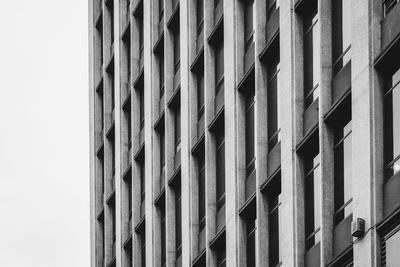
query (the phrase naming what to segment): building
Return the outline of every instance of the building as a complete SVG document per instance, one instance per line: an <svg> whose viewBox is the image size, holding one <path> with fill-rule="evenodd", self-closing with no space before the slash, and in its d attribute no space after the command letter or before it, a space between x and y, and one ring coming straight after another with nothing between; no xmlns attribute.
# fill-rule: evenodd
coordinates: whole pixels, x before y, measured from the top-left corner
<svg viewBox="0 0 400 267"><path fill-rule="evenodd" d="M91 266L389 266L399 266L400 256L400 0L221 0L89 0L90 66Z"/></svg>

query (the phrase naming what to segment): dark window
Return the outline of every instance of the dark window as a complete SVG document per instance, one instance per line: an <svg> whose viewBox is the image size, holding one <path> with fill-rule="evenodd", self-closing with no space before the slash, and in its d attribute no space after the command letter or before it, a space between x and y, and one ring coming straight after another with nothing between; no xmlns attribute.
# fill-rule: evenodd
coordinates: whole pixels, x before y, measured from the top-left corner
<svg viewBox="0 0 400 267"><path fill-rule="evenodd" d="M114 10L113 1L109 1L108 10L109 8L110 20L110 33L111 43L115 42L114 41Z"/></svg>
<svg viewBox="0 0 400 267"><path fill-rule="evenodd" d="M158 3L159 7L159 11L160 17L159 15L160 19L163 15L164 9L164 0L159 0Z"/></svg>
<svg viewBox="0 0 400 267"><path fill-rule="evenodd" d="M279 91L278 87L279 81L279 58L275 58L275 59L268 68L268 87L267 91L268 95L267 99L268 103L268 148L270 152L274 147L280 140L280 128L278 118L278 97Z"/></svg>
<svg viewBox="0 0 400 267"><path fill-rule="evenodd" d="M204 230L205 222L205 164L204 155L201 155L198 160L198 169L199 167L198 182L199 194L198 198L199 204L198 202L199 216L199 230L200 232L203 228Z"/></svg>
<svg viewBox="0 0 400 267"><path fill-rule="evenodd" d="M182 245L182 230L181 219L182 221L181 214L181 186L179 183L175 189L175 220L176 240L176 255L177 259L181 254L182 250L181 243Z"/></svg>
<svg viewBox="0 0 400 267"><path fill-rule="evenodd" d="M132 217L132 186L131 179L129 178L127 183L128 191L128 203L129 217L129 221ZM129 231L131 230L130 228Z"/></svg>
<svg viewBox="0 0 400 267"><path fill-rule="evenodd" d="M216 89L215 91L216 95L221 87L222 86L220 86L223 80L224 72L224 47L223 42L220 42L216 45L215 50L215 75Z"/></svg>
<svg viewBox="0 0 400 267"><path fill-rule="evenodd" d="M164 74L165 76L164 69L164 54L162 53L159 57L159 62L160 66L159 67L159 75L160 91L160 99L164 92Z"/></svg>
<svg viewBox="0 0 400 267"><path fill-rule="evenodd" d="M204 10L204 5L203 1L205 0L197 0L197 4L196 5L197 9L196 13L197 17L197 34L199 34L202 30L203 29L204 15L203 8Z"/></svg>
<svg viewBox="0 0 400 267"><path fill-rule="evenodd" d="M163 31L164 23L163 25L164 13L164 3L163 1L165 0L158 0L158 7L159 15L158 20L159 18L158 25L158 34L160 35Z"/></svg>
<svg viewBox="0 0 400 267"><path fill-rule="evenodd" d="M102 245L101 243L102 253L103 260L104 262L105 254L105 241L106 243L105 236L105 226L103 220L101 223L102 239Z"/></svg>
<svg viewBox="0 0 400 267"><path fill-rule="evenodd" d="M161 131L160 134L160 164L162 169L164 168L165 162L165 136L164 131Z"/></svg>
<svg viewBox="0 0 400 267"><path fill-rule="evenodd" d="M141 244L141 265L142 267L146 267L146 242L145 233L145 229L143 229L143 231L141 233L141 240L140 238Z"/></svg>
<svg viewBox="0 0 400 267"><path fill-rule="evenodd" d="M110 91L111 97L111 106L112 110L114 110L115 104L115 81L114 72L113 70L110 74L111 82L111 93Z"/></svg>
<svg viewBox="0 0 400 267"><path fill-rule="evenodd" d="M215 9L221 0L214 0L214 7Z"/></svg>
<svg viewBox="0 0 400 267"><path fill-rule="evenodd" d="M126 111L127 119L128 136L129 146L130 148L131 146L132 130L131 113L131 107L129 103Z"/></svg>
<svg viewBox="0 0 400 267"><path fill-rule="evenodd" d="M399 266L400 260L400 255L399 251L400 245L400 230L398 226L396 229L392 231L384 237L384 245L383 247L384 253L381 253L385 256L383 257L382 257L385 261L382 266L393 267Z"/></svg>
<svg viewBox="0 0 400 267"><path fill-rule="evenodd" d="M216 176L217 182L216 186L217 200L217 210L219 210L225 203L225 151L224 144L225 146L224 135L223 129L221 134L221 132L218 133L216 137L217 141L216 160Z"/></svg>
<svg viewBox="0 0 400 267"><path fill-rule="evenodd" d="M394 74L390 75L390 79L388 79L386 87L387 88L385 96L385 121L384 119L385 127L385 158L386 172L385 174L386 178L390 178L398 172L400 171L400 116L399 118L400 110L400 68Z"/></svg>
<svg viewBox="0 0 400 267"><path fill-rule="evenodd" d="M246 242L246 262L247 262L246 266L249 267L254 267L256 266L255 261L255 229L256 231L255 222L255 218L248 218L246 224L246 233L247 237Z"/></svg>
<svg viewBox="0 0 400 267"><path fill-rule="evenodd" d="M281 191L280 184L278 187L271 191L268 197L269 208L268 213L269 213L268 217L269 223L268 222L269 241L268 239L269 245L269 266L277 266L281 260L280 256L279 243L279 214L279 207L281 203L280 197ZM273 179L280 179L280 177L277 177Z"/></svg>
<svg viewBox="0 0 400 267"><path fill-rule="evenodd" d="M249 95L251 96L246 96L246 110L245 123L246 139L245 144L246 142L246 168L247 176L248 176L254 171L255 167L255 131L254 126L255 128L254 121L254 95Z"/></svg>
<svg viewBox="0 0 400 267"><path fill-rule="evenodd" d="M103 52L103 30L102 27L99 31L100 35L99 41L100 39L100 61L102 65L103 62L103 55L104 57Z"/></svg>
<svg viewBox="0 0 400 267"><path fill-rule="evenodd" d="M384 12L384 16L386 16L394 7L398 2L399 4L399 0L383 0L382 3Z"/></svg>
<svg viewBox="0 0 400 267"><path fill-rule="evenodd" d="M276 13L276 11L279 7L279 0L278 1L277 3L277 0L270 0L268 1L267 12L267 19L269 20L272 16L275 11Z"/></svg>
<svg viewBox="0 0 400 267"><path fill-rule="evenodd" d="M103 128L104 122L104 106L103 93L101 93L103 92L99 93L99 100L100 112L99 117L100 115L100 120L102 128ZM103 138L103 136L100 137ZM102 86L101 84L100 86Z"/></svg>
<svg viewBox="0 0 400 267"><path fill-rule="evenodd" d="M180 149L181 139L181 116L180 107L179 107L175 110L174 114L175 126L175 145L176 151L177 153Z"/></svg>
<svg viewBox="0 0 400 267"><path fill-rule="evenodd" d="M305 160L305 220L306 242L306 250L310 249L313 246L319 242L321 238L320 235L320 201L321 203L320 196L321 181L320 166L320 159L319 152L316 150L316 154L312 155Z"/></svg>
<svg viewBox="0 0 400 267"><path fill-rule="evenodd" d="M332 0L332 42L333 64L333 71L336 75L351 58L351 54L350 50L351 46L351 1L347 0Z"/></svg>
<svg viewBox="0 0 400 267"><path fill-rule="evenodd" d="M126 11L129 17L129 14L130 10L129 12L130 6L130 0L127 0L126 3Z"/></svg>
<svg viewBox="0 0 400 267"><path fill-rule="evenodd" d="M145 168L144 163L140 168L140 184L141 200L142 204L144 203L145 197Z"/></svg>
<svg viewBox="0 0 400 267"><path fill-rule="evenodd" d="M254 0L244 1L245 8L244 17L245 26L244 24L245 36L245 51L249 51L247 50L252 46L253 42L254 27L253 24L253 14Z"/></svg>
<svg viewBox="0 0 400 267"><path fill-rule="evenodd" d="M116 220L115 207L113 206L111 207L112 211L112 236L113 240L112 238L113 244L114 244L116 240Z"/></svg>
<svg viewBox="0 0 400 267"><path fill-rule="evenodd" d="M112 172L112 176L116 175L115 174L115 144L114 135L115 137L114 132L111 137L111 141L110 139L111 145L111 160ZM114 182L113 180L112 182Z"/></svg>
<svg viewBox="0 0 400 267"><path fill-rule="evenodd" d="M217 252L217 267L225 267L226 265L226 251L225 244L224 244L220 246Z"/></svg>
<svg viewBox="0 0 400 267"><path fill-rule="evenodd" d="M163 207L161 207L161 262L163 266L166 262L166 224L165 207L165 203Z"/></svg>
<svg viewBox="0 0 400 267"><path fill-rule="evenodd" d="M139 40L140 54L140 58L143 59L144 43L144 32L143 17L140 17L138 21L139 23Z"/></svg>
<svg viewBox="0 0 400 267"><path fill-rule="evenodd" d="M143 89L139 91L140 99L140 129L143 129L144 127L144 114L145 110L143 109L145 109L144 104L144 89L142 88Z"/></svg>
<svg viewBox="0 0 400 267"><path fill-rule="evenodd" d="M178 25L174 33L174 66L175 74L180 68L180 30Z"/></svg>
<svg viewBox="0 0 400 267"><path fill-rule="evenodd" d="M204 72L202 71L198 73L197 80L197 93L198 111L198 121L203 116L204 112L205 93L204 90Z"/></svg>
<svg viewBox="0 0 400 267"><path fill-rule="evenodd" d="M334 171L335 181L334 179L335 217L335 226L352 213L352 142L351 131L352 133L351 119L347 119L344 123L334 130L335 139L334 158L334 162L335 166Z"/></svg>
<svg viewBox="0 0 400 267"><path fill-rule="evenodd" d="M305 109L309 106L318 98L319 94L319 85L320 57L320 41L319 26L317 10L316 9L304 16L304 89Z"/></svg>

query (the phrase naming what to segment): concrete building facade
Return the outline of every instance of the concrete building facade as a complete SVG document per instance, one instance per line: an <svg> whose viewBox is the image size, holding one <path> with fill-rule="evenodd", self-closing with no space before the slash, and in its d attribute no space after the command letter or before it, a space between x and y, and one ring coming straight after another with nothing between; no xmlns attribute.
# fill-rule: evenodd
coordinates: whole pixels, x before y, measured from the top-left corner
<svg viewBox="0 0 400 267"><path fill-rule="evenodd" d="M90 86L90 181L91 215L91 266L389 266L400 266L400 7L399 0L89 0Z"/></svg>

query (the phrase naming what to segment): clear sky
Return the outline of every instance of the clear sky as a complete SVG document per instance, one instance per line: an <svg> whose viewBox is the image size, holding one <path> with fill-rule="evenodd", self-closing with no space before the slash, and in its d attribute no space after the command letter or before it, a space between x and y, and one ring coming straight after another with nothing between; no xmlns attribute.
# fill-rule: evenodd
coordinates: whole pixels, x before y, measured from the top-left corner
<svg viewBox="0 0 400 267"><path fill-rule="evenodd" d="M89 266L90 241L89 224L89 161L88 76L88 4L88 0L0 0L0 266L5 267Z"/></svg>

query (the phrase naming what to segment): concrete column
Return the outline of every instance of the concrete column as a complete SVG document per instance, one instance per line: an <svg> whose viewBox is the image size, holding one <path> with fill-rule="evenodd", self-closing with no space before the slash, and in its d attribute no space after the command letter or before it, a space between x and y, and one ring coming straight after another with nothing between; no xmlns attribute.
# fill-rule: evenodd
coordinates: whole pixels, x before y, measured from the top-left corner
<svg viewBox="0 0 400 267"><path fill-rule="evenodd" d="M190 222L191 206L190 189L193 183L190 179L191 166L189 165L191 155L190 150L190 123L189 119L190 115L189 104L189 63L189 39L189 1L180 1L180 41L182 45L180 46L181 84L181 163L181 187L182 219L182 266L190 266L192 261L191 250L191 226Z"/></svg>
<svg viewBox="0 0 400 267"><path fill-rule="evenodd" d="M144 129L145 151L145 206L146 216L145 220L146 262L146 266L154 266L155 245L154 242L154 222L155 208L153 204L154 195L153 194L153 169L152 165L154 160L153 155L153 114L154 110L152 105L153 93L152 75L153 71L152 56L153 52L152 49L153 39L151 34L152 24L153 22L151 14L153 7L153 1L143 1L143 10L144 54L144 106L145 110L144 119Z"/></svg>
<svg viewBox="0 0 400 267"><path fill-rule="evenodd" d="M278 82L278 119L281 130L281 197L282 201L280 215L280 249L282 262L282 266L303 266L304 250L302 246L302 236L298 237L298 233L305 232L302 226L303 216L301 203L302 199L302 183L301 176L299 172L299 159L295 152L296 142L300 136L298 124L302 121L298 118L300 113L296 110L297 103L303 99L294 89L296 85L296 76L293 72L295 69L296 37L293 31L295 23L293 5L293 1L280 1L280 70Z"/></svg>
<svg viewBox="0 0 400 267"><path fill-rule="evenodd" d="M320 92L319 103L319 137L321 180L321 194L320 198L321 202L320 212L321 216L321 265L326 265L332 260L333 254L333 234L334 202L334 148L333 129L328 125L324 123L324 115L328 113L332 103L331 97L332 95L332 90L331 86L332 82L332 30L331 1L326 1L320 0L318 3L318 15L320 38L320 77L319 88Z"/></svg>
<svg viewBox="0 0 400 267"><path fill-rule="evenodd" d="M120 94L121 96L120 87L120 37L119 39L120 33L119 6L119 0L114 0L114 60L114 88L115 110L114 114L115 118L115 135L114 139L115 145L115 212L116 234L116 260L117 266L121 266L122 250L122 239L121 241L122 234L121 223L122 219L121 202L121 190L122 186L121 175L121 169L122 165L121 158L121 131L118 129L121 129L121 111Z"/></svg>
<svg viewBox="0 0 400 267"><path fill-rule="evenodd" d="M90 229L90 257L91 267L95 267L98 262L98 256L96 252L98 250L96 249L97 243L96 241L98 234L95 217L96 210L95 187L96 182L95 165L94 163L95 159L94 152L95 154L94 141L94 130L95 126L94 115L95 114L94 109L95 84L94 80L94 64L89 64L89 117L90 115L89 124L90 140L89 144L90 156L89 162L90 166ZM94 8L93 0L88 1L88 9L89 39L89 51L94 51L94 45L93 34L94 30L93 24L94 18L93 14ZM89 52L89 62L94 62L94 54Z"/></svg>
<svg viewBox="0 0 400 267"><path fill-rule="evenodd" d="M206 41L214 26L214 0L204 0L204 73L205 95L205 122L206 128L208 127L214 118L215 77L215 52L213 47ZM216 139L214 134L206 129L205 132L205 166L206 210L206 239L207 244L215 237L216 233L216 181ZM206 261L208 266L216 266L217 258L215 251L211 250L208 245L206 247L207 258Z"/></svg>
<svg viewBox="0 0 400 267"><path fill-rule="evenodd" d="M160 100L160 67L161 61L158 56L151 51L151 56L150 54L152 68L151 69L151 89L152 93L151 102L153 112L151 124L152 126L158 120L161 113L159 102ZM160 193L160 183L161 166L160 162L161 152L161 148L160 133L153 130L151 126L152 144L152 178L153 182L152 193L152 202ZM160 207L155 207L153 213L153 249L154 256L153 265L156 266L161 266L161 249L162 251L161 228L163 227ZM151 5L150 16L152 19L150 23L150 28L151 42L149 46L152 50L159 37L158 29L159 11L158 1L152 1ZM164 203L164 209L165 207L165 201Z"/></svg>
<svg viewBox="0 0 400 267"><path fill-rule="evenodd" d="M238 208L238 177L239 169L237 163L237 124L236 101L237 97L236 84L236 77L235 68L231 67L236 65L236 35L235 28L237 23L235 18L237 2L225 0L223 4L224 16L224 71L225 69L224 78L225 94L224 98L225 104L225 164L226 194L225 193L226 205L226 265L234 267L241 266L239 260L239 244L243 244L243 240L239 240L239 218L237 214Z"/></svg>
<svg viewBox="0 0 400 267"><path fill-rule="evenodd" d="M378 76L373 66L374 59L379 54L380 48L379 38L380 34L380 3L376 1L353 0L351 6L352 19L351 23L352 43L352 135L353 170L352 174L353 180L353 220L360 218L365 220L366 235L360 240L353 240L357 243L353 244L354 254L354 266L379 266L378 259L379 238L374 227L382 216L383 150L383 121L377 118L377 114L382 114L383 92L379 86Z"/></svg>
<svg viewBox="0 0 400 267"><path fill-rule="evenodd" d="M258 190L266 179L267 167L268 141L267 94L267 67L259 61L258 57L264 48L266 44L265 32L267 12L267 1L255 0L254 4L255 6L254 12L255 38L255 137L256 173L256 200L257 207L256 211L257 215L256 226L256 261L259 266L265 266L268 262L268 203L266 197Z"/></svg>
<svg viewBox="0 0 400 267"><path fill-rule="evenodd" d="M191 260L193 261L197 256L199 252L198 249L198 236L199 232L198 221L198 199L199 195L198 184L198 173L197 158L190 154L192 148L196 143L198 139L197 132L197 109L198 111L197 102L197 75L188 69L188 87L187 93L188 101L188 142L189 146L188 157L190 171L189 172L188 179L190 183L189 191L189 202L190 200L189 209L190 209L189 216L189 226L191 238L190 246ZM186 12L188 17L187 26L188 30L187 35L188 47L188 68L190 67L197 54L196 46L197 36L196 4L197 0L190 0L187 4L187 8Z"/></svg>
<svg viewBox="0 0 400 267"><path fill-rule="evenodd" d="M164 1L164 45L165 76L165 96L167 104L173 93L174 62L174 45L173 32L165 26L173 11L171 1ZM167 251L166 258L167 263L165 264L169 267L175 266L176 260L176 241L175 232L176 234L175 225L175 191L173 187L167 185L166 190L166 229L167 227L166 238L167 242L166 247ZM174 130L175 132L174 123L174 111L167 106L165 109L165 133L166 155L166 182L170 179L174 173L174 159L175 151Z"/></svg>
<svg viewBox="0 0 400 267"><path fill-rule="evenodd" d="M226 38L230 39L234 44L235 61L233 66L235 66L235 76L233 80L233 88L227 87L226 94L230 94L233 89L236 96L235 102L233 107L236 112L235 124L236 138L236 152L236 173L235 177L236 181L236 197L234 201L236 202L236 212L246 203L245 195L247 174L246 171L246 116L246 97L244 94L237 91L237 86L243 77L244 73L244 6L243 2L239 0L235 0L233 6L235 7L229 11L232 12L234 21L227 26ZM236 254L238 258L238 266L246 266L247 246L246 242L247 240L246 226L247 218L237 216L238 225L236 238L237 246ZM228 43L225 43L226 49L225 54L230 52L229 50ZM229 67L225 69L227 78L228 80L228 72ZM227 13L227 15L232 16L232 13ZM227 142L226 153L228 150L228 144ZM227 176L227 181L229 181L230 176ZM226 136L228 140L230 137Z"/></svg>

